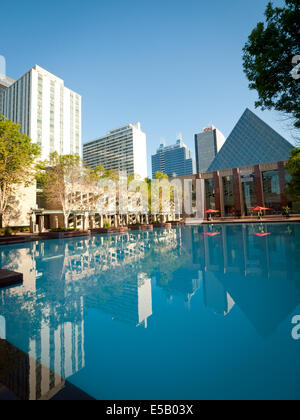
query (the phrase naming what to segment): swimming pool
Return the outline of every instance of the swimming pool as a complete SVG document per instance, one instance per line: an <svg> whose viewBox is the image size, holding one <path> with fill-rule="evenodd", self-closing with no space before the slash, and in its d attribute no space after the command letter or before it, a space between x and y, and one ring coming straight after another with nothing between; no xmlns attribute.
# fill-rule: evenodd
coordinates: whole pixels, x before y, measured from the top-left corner
<svg viewBox="0 0 300 420"><path fill-rule="evenodd" d="M115 235L44 241L11 246L0 247L0 267L24 272L24 285L0 290L0 336L28 355L22 367L26 372L25 397L39 398L58 388L65 379L96 399L171 399L298 399L300 395L298 379L300 374L300 342L292 338L292 318L300 313L300 224L282 224L197 226Z"/></svg>

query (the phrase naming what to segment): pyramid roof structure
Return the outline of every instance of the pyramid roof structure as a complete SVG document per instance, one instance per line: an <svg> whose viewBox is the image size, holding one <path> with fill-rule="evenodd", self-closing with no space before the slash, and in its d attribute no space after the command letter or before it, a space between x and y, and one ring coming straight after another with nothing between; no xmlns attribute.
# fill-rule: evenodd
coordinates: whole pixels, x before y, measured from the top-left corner
<svg viewBox="0 0 300 420"><path fill-rule="evenodd" d="M236 125L223 146L209 167L208 172L217 171L272 162L283 161L288 160L291 152L295 147L285 139L250 110L246 110Z"/></svg>

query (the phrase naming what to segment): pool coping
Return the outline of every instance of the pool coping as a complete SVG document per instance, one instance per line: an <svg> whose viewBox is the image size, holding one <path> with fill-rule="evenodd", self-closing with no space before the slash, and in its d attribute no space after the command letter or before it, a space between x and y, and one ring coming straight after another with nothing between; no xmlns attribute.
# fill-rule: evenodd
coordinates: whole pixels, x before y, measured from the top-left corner
<svg viewBox="0 0 300 420"><path fill-rule="evenodd" d="M21 235L23 236L14 235L14 240L2 241L0 239L0 246L17 245L32 242L44 241L62 239L67 239L87 237L98 235L109 235L124 234L134 232L151 232L158 229L169 229L180 228L185 226L190 227L212 225L239 225L264 224L295 224L300 223L300 218L292 218L272 219L268 219L264 218L260 220L256 218L252 220L246 219L223 220L213 219L211 222L206 220L195 224L183 223L174 223L154 224L152 229L148 228L134 229L127 228L99 229L92 229L87 231L69 232L46 232L41 234Z"/></svg>
<svg viewBox="0 0 300 420"><path fill-rule="evenodd" d="M296 219L293 218L289 219L274 219L276 220L268 219L264 219L264 218L261 220L257 219L249 220L240 219L230 220L222 220L214 219L210 221L203 221L200 225L222 224L246 224L244 225L251 224L262 224L260 223L269 224L285 224L296 223L300 223L300 218Z"/></svg>
<svg viewBox="0 0 300 420"><path fill-rule="evenodd" d="M0 289L23 284L23 274L18 272L13 271L4 269L0 269Z"/></svg>

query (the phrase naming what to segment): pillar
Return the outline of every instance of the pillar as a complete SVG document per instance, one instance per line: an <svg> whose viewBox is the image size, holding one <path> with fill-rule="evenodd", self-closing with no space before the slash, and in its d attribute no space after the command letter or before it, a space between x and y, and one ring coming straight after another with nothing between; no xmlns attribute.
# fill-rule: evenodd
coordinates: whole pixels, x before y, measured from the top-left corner
<svg viewBox="0 0 300 420"><path fill-rule="evenodd" d="M30 217L30 232L34 234L35 233L36 217L35 213L32 213Z"/></svg>
<svg viewBox="0 0 300 420"><path fill-rule="evenodd" d="M89 219L89 227L92 229L96 228L95 227L95 216L93 215L91 215Z"/></svg>
<svg viewBox="0 0 300 420"><path fill-rule="evenodd" d="M222 208L224 207L221 204L221 194L220 183L219 172L214 172L213 175L213 182L215 198L215 202L216 210L217 210L221 211L221 215L222 217L224 216Z"/></svg>
<svg viewBox="0 0 300 420"><path fill-rule="evenodd" d="M89 218L88 213L85 213L83 216L83 224L82 229L84 230L88 230L89 228Z"/></svg>
<svg viewBox="0 0 300 420"><path fill-rule="evenodd" d="M285 190L286 190L286 184L285 169L284 162L282 161L280 162L278 162L278 166L279 178L280 185L281 203L282 207L287 206L288 206L288 198L287 198Z"/></svg>
<svg viewBox="0 0 300 420"><path fill-rule="evenodd" d="M44 215L41 215L39 218L39 233L43 233L44 231Z"/></svg>
<svg viewBox="0 0 300 420"><path fill-rule="evenodd" d="M234 196L235 208L235 212L242 216L244 216L244 210L243 201L242 188L240 176L240 170L236 168L234 169L233 170L233 182Z"/></svg>
<svg viewBox="0 0 300 420"><path fill-rule="evenodd" d="M262 174L259 165L255 165L254 170L254 174L256 190L256 201L257 201L256 205L259 206L263 207L265 206L264 199L263 185L262 178Z"/></svg>

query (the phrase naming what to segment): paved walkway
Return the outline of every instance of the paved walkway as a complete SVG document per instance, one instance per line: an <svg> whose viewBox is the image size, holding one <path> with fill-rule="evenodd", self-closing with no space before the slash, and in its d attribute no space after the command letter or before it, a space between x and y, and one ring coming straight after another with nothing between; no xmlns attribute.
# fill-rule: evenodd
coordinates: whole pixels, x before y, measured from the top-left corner
<svg viewBox="0 0 300 420"><path fill-rule="evenodd" d="M292 216L288 218L281 216L264 216L261 220L257 217L246 217L238 219L232 218L220 218L218 217L214 218L210 221L205 220L189 218L186 219L186 225L217 224L239 224L246 223L250 224L257 223L300 223L300 215ZM8 238L0 238L0 245L8 245L18 243L35 241L52 239L51 236L35 234L25 233L18 233L12 237Z"/></svg>
<svg viewBox="0 0 300 420"><path fill-rule="evenodd" d="M296 215L298 216L292 216L288 218L287 218L283 216L263 216L261 220L257 217L246 217L237 219L235 218L214 218L210 221L205 220L204 219L203 224L209 224L213 223L215 224L234 223L238 224L245 223L285 223L300 222L300 215Z"/></svg>

